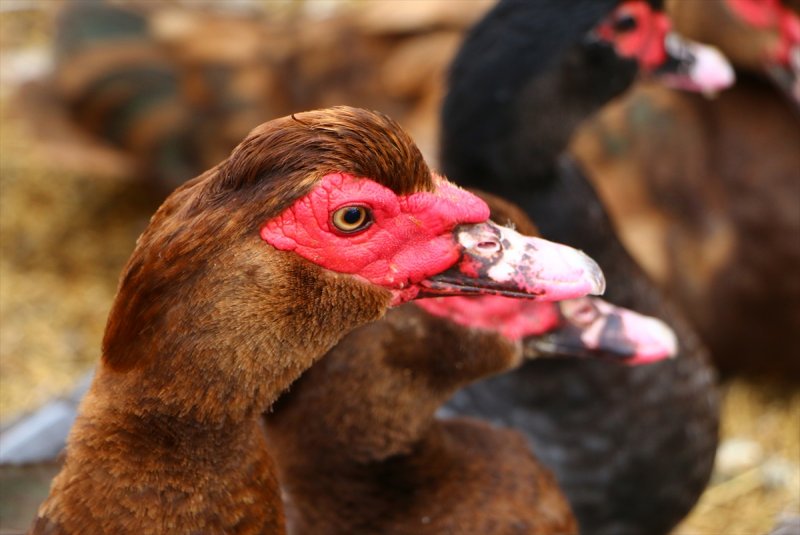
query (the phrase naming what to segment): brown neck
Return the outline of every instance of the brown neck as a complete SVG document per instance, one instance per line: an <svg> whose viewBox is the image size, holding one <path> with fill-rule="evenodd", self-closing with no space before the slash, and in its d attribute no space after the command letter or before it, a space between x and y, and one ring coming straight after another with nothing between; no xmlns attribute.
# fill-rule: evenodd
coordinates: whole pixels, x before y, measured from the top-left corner
<svg viewBox="0 0 800 535"><path fill-rule="evenodd" d="M495 334L469 329L430 315L412 304L390 311L383 320L363 327L351 333L306 373L276 405L273 413L267 416L268 431L281 465L306 466L311 470L323 463L327 470L345 469L349 466L382 462L394 456L414 453L435 427L434 412L460 387L472 381L507 369L519 363L520 355L518 347Z"/></svg>
<svg viewBox="0 0 800 535"><path fill-rule="evenodd" d="M243 527L259 526L260 532L284 533L284 518L275 466L267 451L263 433L257 421L242 422L237 425L212 428L187 419L181 419L145 411L139 414L124 412L114 403L117 379L108 369L100 369L71 433L64 467L53 483L50 496L41 507L32 533L141 533L159 531L241 533Z"/></svg>
<svg viewBox="0 0 800 535"><path fill-rule="evenodd" d="M257 417L316 359L336 343L341 335L364 323L379 318L388 305L390 294L346 277L330 273L291 254L276 251L255 236L227 249L218 250L201 264L210 269L199 269L187 280L156 285L162 292L154 299L147 299L149 286L135 283L140 277L127 276L123 281L109 321L104 347L103 365L115 379L110 393L115 406L137 414L150 412L212 426L229 425ZM124 315L126 305L137 300L143 309Z"/></svg>
<svg viewBox="0 0 800 535"><path fill-rule="evenodd" d="M319 533L382 532L387 520L429 490L463 468L462 444L451 438L433 414L456 389L476 379L507 369L520 362L520 348L497 335L471 330L425 312L411 303L389 312L384 319L354 330L298 380L289 392L280 398L266 418L268 447L278 462L281 484L286 494L287 520L298 532Z"/></svg>

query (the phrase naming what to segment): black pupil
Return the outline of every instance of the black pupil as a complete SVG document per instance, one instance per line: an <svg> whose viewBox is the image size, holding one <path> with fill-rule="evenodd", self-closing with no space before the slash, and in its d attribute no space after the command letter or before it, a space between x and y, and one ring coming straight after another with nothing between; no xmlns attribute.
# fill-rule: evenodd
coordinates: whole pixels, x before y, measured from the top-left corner
<svg viewBox="0 0 800 535"><path fill-rule="evenodd" d="M343 219L346 223L351 225L359 223L362 217L362 209L354 207L346 209L343 215Z"/></svg>
<svg viewBox="0 0 800 535"><path fill-rule="evenodd" d="M636 28L637 24L636 19L632 16L628 14L624 14L614 21L614 26L615 30L619 32L624 32L632 30Z"/></svg>

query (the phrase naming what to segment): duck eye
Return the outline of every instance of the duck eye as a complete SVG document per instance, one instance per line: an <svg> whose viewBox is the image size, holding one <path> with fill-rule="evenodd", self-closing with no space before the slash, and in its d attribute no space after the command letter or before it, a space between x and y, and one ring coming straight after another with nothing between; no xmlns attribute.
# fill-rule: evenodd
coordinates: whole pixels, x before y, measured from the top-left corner
<svg viewBox="0 0 800 535"><path fill-rule="evenodd" d="M622 13L614 20L613 25L614 30L619 33L625 33L635 29L637 26L637 22L636 18L632 15L628 13Z"/></svg>
<svg viewBox="0 0 800 535"><path fill-rule="evenodd" d="M332 215L331 220L334 227L338 230L344 233L353 233L367 228L372 222L372 214L368 208L361 206L348 206L337 209Z"/></svg>

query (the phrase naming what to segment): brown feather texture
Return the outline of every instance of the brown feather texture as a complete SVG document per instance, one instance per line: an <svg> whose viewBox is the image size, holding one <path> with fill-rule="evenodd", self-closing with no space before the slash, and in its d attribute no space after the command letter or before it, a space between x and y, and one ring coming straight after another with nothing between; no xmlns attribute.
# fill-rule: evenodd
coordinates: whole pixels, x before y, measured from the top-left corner
<svg viewBox="0 0 800 535"><path fill-rule="evenodd" d="M428 314L413 304L391 310L382 320L355 330L301 377L266 417L268 440L279 466L280 478L286 492L289 533L301 534L425 534L429 533L534 534L574 534L578 531L572 514L551 473L537 462L521 433L472 419L437 420L433 414L459 386L520 364L520 346L490 332L470 329Z"/></svg>

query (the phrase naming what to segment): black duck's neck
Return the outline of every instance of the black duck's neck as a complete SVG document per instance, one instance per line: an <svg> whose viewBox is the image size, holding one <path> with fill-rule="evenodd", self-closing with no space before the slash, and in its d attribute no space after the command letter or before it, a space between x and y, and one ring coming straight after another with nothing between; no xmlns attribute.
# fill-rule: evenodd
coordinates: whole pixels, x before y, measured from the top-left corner
<svg viewBox="0 0 800 535"><path fill-rule="evenodd" d="M597 193L575 160L568 156L564 156L557 161L553 177L536 188L528 188L518 193L516 199L537 224L543 236L556 241L563 241L586 252L602 264L610 259L619 257L625 254L625 249L617 237L613 226Z"/></svg>
<svg viewBox="0 0 800 535"><path fill-rule="evenodd" d="M446 175L460 184L481 188L505 195L511 195L531 181L547 181L554 175L558 157L564 150L578 125L630 85L637 71L635 62L620 58L609 45L587 39L588 32L618 4L615 0L565 2L543 0L534 2L501 2L468 36L452 66L449 81L450 90L444 102L442 116L442 163Z"/></svg>

